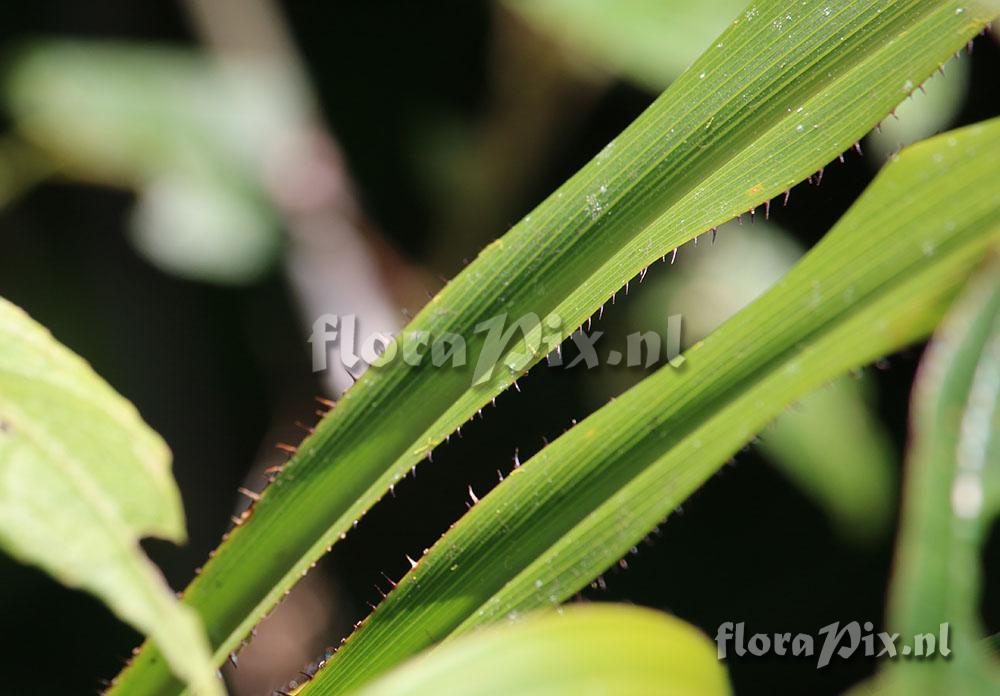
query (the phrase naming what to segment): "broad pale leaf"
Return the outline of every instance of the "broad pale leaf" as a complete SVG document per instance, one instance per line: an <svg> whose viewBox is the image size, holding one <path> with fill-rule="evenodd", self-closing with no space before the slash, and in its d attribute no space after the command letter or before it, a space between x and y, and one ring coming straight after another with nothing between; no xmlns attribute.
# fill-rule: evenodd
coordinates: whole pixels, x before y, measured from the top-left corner
<svg viewBox="0 0 1000 696"><path fill-rule="evenodd" d="M559 612L542 612L462 638L417 657L359 692L359 696L541 696L724 696L730 693L725 671L709 638L693 627L666 614L634 607L595 604L569 607Z"/></svg>
<svg viewBox="0 0 1000 696"><path fill-rule="evenodd" d="M180 542L186 538L180 497L170 473L170 454L164 442L142 421L134 407L97 376L85 362L59 343L20 309L0 297L0 546L18 559L42 567L63 583L98 595L118 616L158 641L174 671L206 696L224 693L209 659L208 645L196 614L177 600L156 567L147 558L137 542L147 534Z"/></svg>

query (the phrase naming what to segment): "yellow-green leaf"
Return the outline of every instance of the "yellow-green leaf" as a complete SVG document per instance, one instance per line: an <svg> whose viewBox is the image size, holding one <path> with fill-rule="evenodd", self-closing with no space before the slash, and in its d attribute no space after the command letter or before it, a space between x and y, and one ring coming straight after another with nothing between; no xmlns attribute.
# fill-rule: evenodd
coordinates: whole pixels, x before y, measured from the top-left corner
<svg viewBox="0 0 1000 696"><path fill-rule="evenodd" d="M538 613L461 638L419 656L358 692L358 696L529 696L725 696L730 693L725 672L714 645L697 629L671 616L646 609L611 605L579 605L556 612Z"/></svg>
<svg viewBox="0 0 1000 696"><path fill-rule="evenodd" d="M174 672L194 687L198 695L211 696L224 693L210 661L208 646L197 615L177 600L156 567L148 559L137 542L149 534L179 542L186 538L180 497L170 473L170 453L162 439L143 422L134 407L111 388L84 361L56 341L50 333L9 302L0 297L0 547L24 562L40 566L67 586L80 588L99 596L118 616L158 641Z"/></svg>

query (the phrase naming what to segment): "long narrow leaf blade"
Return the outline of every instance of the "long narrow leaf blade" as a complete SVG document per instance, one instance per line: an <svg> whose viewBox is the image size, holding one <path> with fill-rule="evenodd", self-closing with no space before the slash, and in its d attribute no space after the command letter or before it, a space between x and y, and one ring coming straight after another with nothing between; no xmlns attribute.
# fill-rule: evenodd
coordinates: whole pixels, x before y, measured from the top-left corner
<svg viewBox="0 0 1000 696"><path fill-rule="evenodd" d="M724 696L730 693L725 672L713 645L700 631L673 617L646 609L609 605L569 607L560 613L549 612L526 617L515 623L486 630L420 656L362 690L358 696L490 696L578 696L608 694L619 696Z"/></svg>
<svg viewBox="0 0 1000 696"><path fill-rule="evenodd" d="M928 334L969 270L1000 237L1000 119L915 145L887 168L831 232L779 283L688 352L681 370L666 366L579 424L519 468L470 510L418 563L305 689L309 696L326 696L347 692L436 641L507 616L566 600L623 556L785 407L821 384Z"/></svg>
<svg viewBox="0 0 1000 696"><path fill-rule="evenodd" d="M816 171L863 136L902 98L998 14L998 0L930 2L926 0L855 0L836 4L811 0L762 0L753 4L634 124L502 238L492 243L424 308L406 330L438 337L453 333L468 341L469 364L463 369L435 369L427 359L416 368L400 360L367 372L305 441L285 471L263 495L247 523L235 530L183 596L203 617L220 663L321 555L383 495L435 447L588 318L625 282L676 246L772 198ZM485 340L481 323L497 318L517 319L531 315L541 318L535 330L498 353L495 369L478 385L475 370ZM116 681L113 693L174 695L180 690L149 646Z"/></svg>
<svg viewBox="0 0 1000 696"><path fill-rule="evenodd" d="M900 645L915 649L917 634L930 634L932 640L922 639L922 652L935 651L923 659L906 659L887 665L878 693L906 695L959 694L996 694L1000 689L1000 667L982 640L984 632L979 616L982 575L980 556L991 523L1000 510L1000 260L996 259L976 277L935 335L918 374L912 411L912 445L908 462L904 513L890 602L889 629L901 634ZM949 644L941 644L946 634Z"/></svg>

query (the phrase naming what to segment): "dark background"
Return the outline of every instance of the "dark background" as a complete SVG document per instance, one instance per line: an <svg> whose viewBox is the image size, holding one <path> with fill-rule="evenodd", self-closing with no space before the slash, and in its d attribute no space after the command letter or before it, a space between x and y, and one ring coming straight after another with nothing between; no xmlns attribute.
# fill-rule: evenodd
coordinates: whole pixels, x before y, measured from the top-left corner
<svg viewBox="0 0 1000 696"><path fill-rule="evenodd" d="M236 492L278 412L308 418L322 389L308 370L308 346L280 271L251 287L232 289L176 280L139 259L122 234L131 195L95 187L47 183L0 212L0 294L24 308L129 398L172 447L192 540L184 549L153 542L146 546L174 586L182 588L228 526ZM753 632L809 632L833 621L870 620L880 626L891 559L892 538L866 549L841 544L820 511L752 451L746 451L705 486L629 562L629 570L609 572L606 592L586 591L587 599L628 601L670 611L712 633L721 621L747 621ZM441 113L474 120L486 103L491 10L487 4L466 2L289 2L285 8L324 105L326 118L347 153L366 211L388 239L419 264L434 232L417 168L411 158L415 124ZM467 485L485 493L519 447L522 460L587 412L580 385L586 374L535 370L482 421L477 421L387 499L323 562L337 582L347 625L366 615L381 570L394 578L406 570L405 552L415 556L465 511ZM98 691L101 679L113 676L139 638L89 596L63 589L44 574L0 556L0 624L4 641L0 694L84 694ZM181 10L168 2L65 2L0 4L4 44L32 35L119 38L192 43L194 37ZM639 114L654 96L619 83L602 95L546 163L530 196L508 212L511 224ZM817 672L811 660L756 658L728 662L737 694L834 694L873 671L874 664L861 658ZM829 169L820 188L801 185L774 218L808 245L819 239L871 179L874 168L855 156ZM876 373L881 414L903 452L909 387L921 348L915 346ZM973 85L959 119L963 125L1000 114L1000 47L980 38L973 56ZM999 547L995 534L987 550L987 588L996 587ZM1000 599L994 592L983 608L990 632L1000 631ZM430 270L450 277L481 245L455 249L454 265ZM502 234L501 228L480 232L480 240Z"/></svg>

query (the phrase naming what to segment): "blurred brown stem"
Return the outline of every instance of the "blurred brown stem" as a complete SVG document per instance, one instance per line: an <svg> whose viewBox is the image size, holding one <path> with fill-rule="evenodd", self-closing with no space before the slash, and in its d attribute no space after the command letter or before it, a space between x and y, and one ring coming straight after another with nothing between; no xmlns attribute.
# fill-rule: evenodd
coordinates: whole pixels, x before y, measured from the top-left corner
<svg viewBox="0 0 1000 696"><path fill-rule="evenodd" d="M286 105L287 123L261 140L259 153L260 181L286 222L289 241L287 260L289 275L298 295L306 326L325 314L358 316L358 336L399 330L401 322L400 303L412 303L415 270L378 235L361 210L339 145L322 123L308 77L279 12L270 0L185 0L196 29L213 52L223 70L231 63L266 65L291 103ZM329 390L338 395L354 381L334 355L326 374Z"/></svg>

